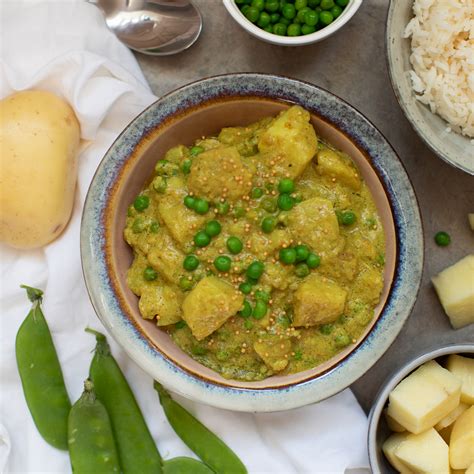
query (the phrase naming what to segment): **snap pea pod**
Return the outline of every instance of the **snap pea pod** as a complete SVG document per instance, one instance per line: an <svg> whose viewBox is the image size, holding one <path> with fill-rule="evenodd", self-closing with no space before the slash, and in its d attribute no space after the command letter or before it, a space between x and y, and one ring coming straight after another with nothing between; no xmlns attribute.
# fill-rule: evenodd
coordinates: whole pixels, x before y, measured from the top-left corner
<svg viewBox="0 0 474 474"><path fill-rule="evenodd" d="M163 462L163 474L214 474L214 471L213 471L203 463L195 459L187 457L176 457Z"/></svg>
<svg viewBox="0 0 474 474"><path fill-rule="evenodd" d="M150 473L156 474L162 472L161 457L150 433L134 396L121 370L112 355L105 336L97 331L86 329L90 333L95 335L97 341L95 352L90 368L90 377L94 385L97 398L104 404L111 419L112 428L117 445L120 463L124 474L135 473L145 474Z"/></svg>
<svg viewBox="0 0 474 474"><path fill-rule="evenodd" d="M105 474L120 473L120 468L117 450L109 417L104 405L98 400L94 391L93 384L89 379L84 382L84 391L82 395L71 408L68 420L68 440L70 460L74 474Z"/></svg>
<svg viewBox="0 0 474 474"><path fill-rule="evenodd" d="M170 424L178 435L189 448L198 456L215 472L219 474L246 474L247 470L241 461L233 451L219 438L179 404L173 400L169 394L159 383L155 381L154 388L158 393L161 405Z"/></svg>
<svg viewBox="0 0 474 474"><path fill-rule="evenodd" d="M35 424L42 437L51 445L62 450L68 450L67 435L67 424L68 416L71 405L66 389L62 372L48 325L41 309L43 291L24 285L20 286L26 290L28 298L32 303L32 308L20 327L16 337L15 348L17 364L26 401Z"/></svg>

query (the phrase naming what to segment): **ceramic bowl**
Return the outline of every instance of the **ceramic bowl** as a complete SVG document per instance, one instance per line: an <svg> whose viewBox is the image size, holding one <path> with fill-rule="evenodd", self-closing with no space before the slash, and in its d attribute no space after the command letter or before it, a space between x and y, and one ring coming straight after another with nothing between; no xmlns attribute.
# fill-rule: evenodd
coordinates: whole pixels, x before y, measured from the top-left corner
<svg viewBox="0 0 474 474"><path fill-rule="evenodd" d="M474 344L470 343L462 343L460 344L451 344L425 352L412 360L398 369L383 383L382 387L377 395L369 416L368 445L369 458L371 469L374 474L395 474L398 472L389 464L382 451L382 446L385 440L390 436L391 432L387 425L383 412L387 405L390 392L406 377L424 363L436 359L441 365L449 354L458 354L474 358Z"/></svg>
<svg viewBox="0 0 474 474"><path fill-rule="evenodd" d="M344 9L340 16L327 26L311 34L294 37L281 36L266 32L248 20L242 13L236 4L234 0L223 0L224 6L235 21L244 29L253 36L259 39L272 44L284 46L302 46L318 42L332 35L346 24L353 16L362 4L362 0L350 0L348 4Z"/></svg>
<svg viewBox="0 0 474 474"><path fill-rule="evenodd" d="M372 124L348 104L326 91L312 85L288 78L257 74L231 74L202 80L186 86L163 97L138 116L122 133L104 157L92 182L85 204L81 232L81 246L84 275L92 302L99 317L115 339L142 368L172 390L192 399L224 408L246 411L272 411L293 408L324 399L347 387L367 370L386 350L398 334L415 301L420 281L423 256L423 244L420 217L415 195L406 173L392 148ZM199 137L215 134L223 127L247 124L276 113L295 102L310 111L318 134L351 156L359 168L373 195L387 233L385 283L381 302L363 337L328 362L311 370L288 376L275 376L259 382L244 382L226 379L195 361L179 349L167 334L150 321L144 320L139 314L136 296L126 287L125 276L132 259L132 252L123 239L126 210L152 173L157 160L169 148L181 143L190 145Z"/></svg>
<svg viewBox="0 0 474 474"><path fill-rule="evenodd" d="M412 88L409 73L411 69L410 58L411 50L410 39L403 38L405 27L413 16L412 10L413 0L391 0L386 23L386 42L388 65L392 86L400 106L414 129L432 151L449 164L470 174L474 175L474 145L469 138L454 132L447 132L448 123L440 117L430 111L429 107L418 101Z"/></svg>

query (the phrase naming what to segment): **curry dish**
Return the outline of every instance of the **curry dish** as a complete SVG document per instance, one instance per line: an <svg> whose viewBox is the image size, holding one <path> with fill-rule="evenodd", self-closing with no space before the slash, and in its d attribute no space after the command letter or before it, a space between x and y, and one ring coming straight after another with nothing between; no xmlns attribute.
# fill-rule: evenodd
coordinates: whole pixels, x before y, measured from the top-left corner
<svg viewBox="0 0 474 474"><path fill-rule="evenodd" d="M275 117L268 117L252 125L222 129L216 137L202 138L191 147L178 145L158 159L153 177L129 208L124 236L134 252L134 259L127 276L128 286L139 298L139 309L143 318L153 320L168 333L179 347L197 361L228 378L249 381L260 380L275 374L285 375L313 368L357 341L372 318L382 292L385 244L382 224L370 192L350 158L316 136L308 111L293 105Z"/></svg>

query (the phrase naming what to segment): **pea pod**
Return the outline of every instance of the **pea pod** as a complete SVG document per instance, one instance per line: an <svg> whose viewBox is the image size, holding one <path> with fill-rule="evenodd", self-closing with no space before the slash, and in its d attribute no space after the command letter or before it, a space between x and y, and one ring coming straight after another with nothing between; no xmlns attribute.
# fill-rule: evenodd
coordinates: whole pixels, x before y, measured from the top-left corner
<svg viewBox="0 0 474 474"><path fill-rule="evenodd" d="M195 459L187 457L177 457L163 462L163 474L213 474L214 472L208 467L203 463Z"/></svg>
<svg viewBox="0 0 474 474"><path fill-rule="evenodd" d="M66 389L63 376L50 331L41 308L43 291L23 285L21 287L26 289L29 300L33 303L32 308L17 332L15 347L17 364L21 380L25 398L35 424L42 437L51 445L62 450L68 450L67 435L67 424L68 416L71 405Z"/></svg>
<svg viewBox="0 0 474 474"><path fill-rule="evenodd" d="M198 456L215 472L219 474L246 474L247 470L241 461L231 449L219 438L179 404L173 400L166 390L158 383L158 382L154 381L154 388L158 393L161 405L170 424L178 435L189 448Z"/></svg>
<svg viewBox="0 0 474 474"><path fill-rule="evenodd" d="M117 450L109 417L104 405L96 397L91 380L85 380L84 391L82 395L72 407L69 414L68 425L68 441L71 464L74 474L83 474L98 473L102 474L119 473L120 468Z"/></svg>
<svg viewBox="0 0 474 474"><path fill-rule="evenodd" d="M104 335L90 329L85 330L95 335L97 343L90 369L90 377L94 385L97 397L105 406L110 417L114 435L117 445L121 467L124 474L133 473L145 474L150 473L156 474L162 472L161 458L138 405L132 392L122 372L110 352L110 348Z"/></svg>

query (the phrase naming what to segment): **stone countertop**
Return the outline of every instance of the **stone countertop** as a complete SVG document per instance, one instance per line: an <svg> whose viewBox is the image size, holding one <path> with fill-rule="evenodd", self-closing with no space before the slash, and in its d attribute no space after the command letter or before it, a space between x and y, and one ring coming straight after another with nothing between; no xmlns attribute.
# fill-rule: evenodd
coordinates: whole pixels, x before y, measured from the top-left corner
<svg viewBox="0 0 474 474"><path fill-rule="evenodd" d="M291 48L270 45L250 36L230 17L220 0L194 0L204 16L204 27L198 42L185 52L170 57L153 57L137 54L137 58L154 93L159 96L190 82L213 75L236 72L258 72L280 74L304 80L322 87L344 99L359 110L375 124L393 146L407 169L418 197L423 221L425 240L425 260L423 277L417 302L412 313L400 334L386 354L351 387L365 410L369 411L378 389L388 375L414 356L430 348L453 342L474 342L474 325L454 331L448 322L430 282L430 277L467 254L474 251L474 233L470 230L467 219L468 212L474 212L474 178L446 164L429 150L412 129L398 105L390 84L385 56L384 31L388 0L365 0L359 11L343 29L322 42L303 47ZM436 247L432 237L439 230L447 231L452 237L452 244L446 248Z"/></svg>

